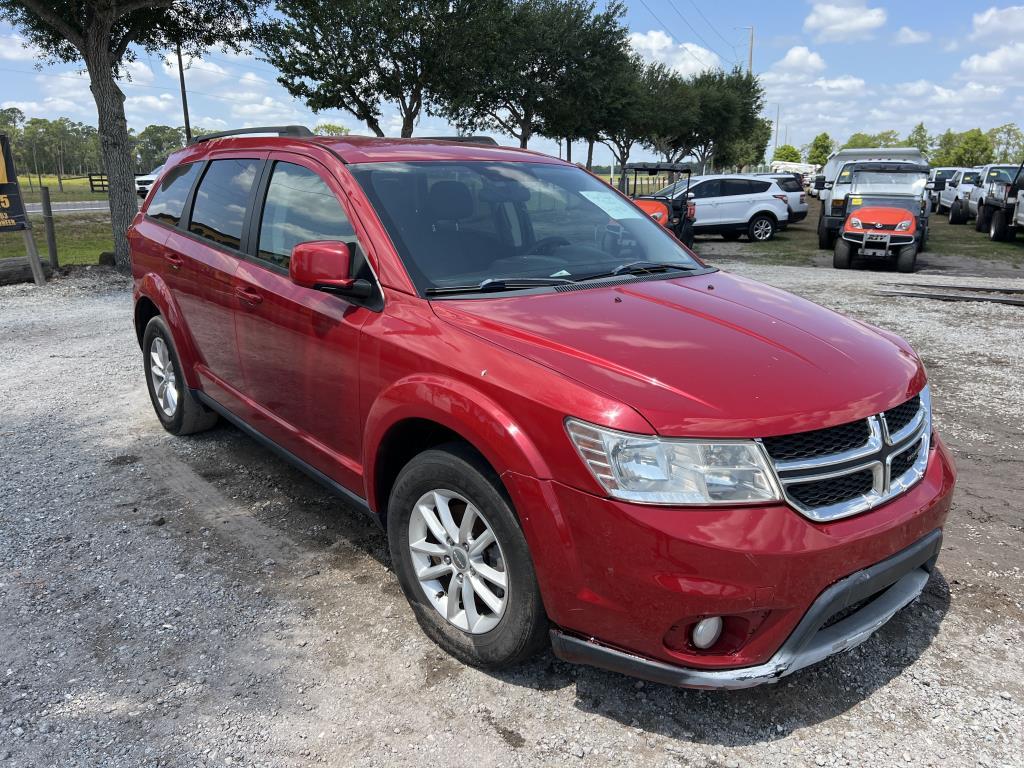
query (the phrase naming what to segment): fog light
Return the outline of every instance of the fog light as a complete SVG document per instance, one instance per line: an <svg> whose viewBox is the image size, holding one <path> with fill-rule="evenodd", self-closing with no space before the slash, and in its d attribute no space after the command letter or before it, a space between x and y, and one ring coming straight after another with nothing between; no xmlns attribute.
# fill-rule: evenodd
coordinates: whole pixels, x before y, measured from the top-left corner
<svg viewBox="0 0 1024 768"><path fill-rule="evenodd" d="M704 619L697 623L692 632L691 638L694 646L703 650L709 648L716 643L721 634L723 625L721 617L716 616Z"/></svg>

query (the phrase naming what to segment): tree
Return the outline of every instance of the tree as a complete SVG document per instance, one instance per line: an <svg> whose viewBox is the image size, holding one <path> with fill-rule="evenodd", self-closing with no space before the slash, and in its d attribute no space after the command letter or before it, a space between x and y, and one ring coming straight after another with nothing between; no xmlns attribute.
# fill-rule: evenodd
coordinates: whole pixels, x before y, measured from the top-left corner
<svg viewBox="0 0 1024 768"><path fill-rule="evenodd" d="M851 135L843 146L843 148L866 148L889 147L899 146L901 142L895 130L889 130L876 134L869 134L861 132L857 132Z"/></svg>
<svg viewBox="0 0 1024 768"><path fill-rule="evenodd" d="M685 157L689 139L697 130L700 119L700 107L699 98L695 88L681 76L670 71L657 86L657 91L654 95L656 105L651 118L651 134L644 139L644 145L660 155L666 162L678 163Z"/></svg>
<svg viewBox="0 0 1024 768"><path fill-rule="evenodd" d="M770 120L758 117L749 131L734 139L726 142L720 146L715 157L716 167L735 167L740 168L763 164L768 145L771 141L773 126Z"/></svg>
<svg viewBox="0 0 1024 768"><path fill-rule="evenodd" d="M458 47L473 38L468 29L483 20L493 0L478 2L467 0L385 0L277 0L277 10L282 14L257 27L257 44L267 60L281 71L277 79L294 97L303 99L314 112L343 109L361 121L377 136L385 136L381 123L383 103L396 105L401 119L401 137L411 136L433 85L451 74L446 62L453 46Z"/></svg>
<svg viewBox="0 0 1024 768"><path fill-rule="evenodd" d="M822 166L827 162L829 155L835 150L835 143L831 138L827 132L822 132L813 139L808 149L807 156L807 162L818 166Z"/></svg>
<svg viewBox="0 0 1024 768"><path fill-rule="evenodd" d="M1019 163L1024 161L1024 134L1015 123L1009 123L987 131L987 135L993 147L993 162L1012 163Z"/></svg>
<svg viewBox="0 0 1024 768"><path fill-rule="evenodd" d="M757 78L735 67L730 73L719 70L708 70L694 77L691 82L698 95L700 106L700 118L692 135L687 138L686 155L694 154L704 170L712 158L716 158L735 142L740 141L759 128L757 123L764 101L763 88Z"/></svg>
<svg viewBox="0 0 1024 768"><path fill-rule="evenodd" d="M138 167L144 172L148 172L162 164L169 154L185 145L185 136L184 127L176 128L164 125L151 124L138 134L136 141L135 148L138 159Z"/></svg>
<svg viewBox="0 0 1024 768"><path fill-rule="evenodd" d="M83 62L90 78L90 88L96 105L103 163L109 180L109 194L116 263L121 269L128 269L129 259L126 232L137 209L132 148L124 110L125 95L116 81L126 64L134 59L134 46L152 52L163 51L179 43L186 54L197 55L213 44L220 43L235 49L246 39L253 10L263 0L120 0L8 0L0 9L0 18L18 28L31 44L41 49L52 61Z"/></svg>
<svg viewBox="0 0 1024 768"><path fill-rule="evenodd" d="M931 162L938 166L954 166L953 156L959 141L960 134L958 134L949 129L935 139L935 147L931 157Z"/></svg>
<svg viewBox="0 0 1024 768"><path fill-rule="evenodd" d="M324 122L319 122L313 130L314 134L325 136L342 136L350 133L349 129L339 124Z"/></svg>
<svg viewBox="0 0 1024 768"><path fill-rule="evenodd" d="M603 13L596 14L592 0L494 0L494 6L482 15L482 24L459 29L461 44L449 46L446 77L434 88L431 112L445 117L464 130L496 130L518 139L521 147L527 147L530 139L548 120L551 132L565 131L565 124L557 116L554 105L566 92L568 78L572 79L574 70L584 65L589 55L597 55L592 40L601 38L601 29L608 31L609 44L613 46L620 33L622 6L612 2ZM483 0L476 0L475 5L483 5ZM608 73L609 83L615 75Z"/></svg>
<svg viewBox="0 0 1024 768"><path fill-rule="evenodd" d="M654 114L657 109L656 95L664 85L669 71L661 64L644 64L639 55L633 54L621 60L614 73L607 96L611 108L606 112L601 140L611 151L620 168L628 163L632 147L650 137Z"/></svg>
<svg viewBox="0 0 1024 768"><path fill-rule="evenodd" d="M777 147L773 154L772 161L800 163L802 158L799 150L793 146L788 144L784 144Z"/></svg>
<svg viewBox="0 0 1024 768"><path fill-rule="evenodd" d="M968 167L987 164L993 161L994 150L990 138L977 127L958 134L957 141L950 155L950 165Z"/></svg>
<svg viewBox="0 0 1024 768"><path fill-rule="evenodd" d="M597 141L608 107L606 96L613 82L616 68L628 52L628 30L621 21L625 6L613 1L606 8L605 12L591 16L588 22L569 30L569 35L561 44L569 62L555 78L550 97L543 99L538 110L536 133L553 139L566 141L566 159L571 161L572 141L588 140L588 168L591 164L593 143Z"/></svg>
<svg viewBox="0 0 1024 768"><path fill-rule="evenodd" d="M927 131L923 122L919 122L911 131L907 136L903 143L906 147L917 147L925 156L929 153L932 145L932 141Z"/></svg>

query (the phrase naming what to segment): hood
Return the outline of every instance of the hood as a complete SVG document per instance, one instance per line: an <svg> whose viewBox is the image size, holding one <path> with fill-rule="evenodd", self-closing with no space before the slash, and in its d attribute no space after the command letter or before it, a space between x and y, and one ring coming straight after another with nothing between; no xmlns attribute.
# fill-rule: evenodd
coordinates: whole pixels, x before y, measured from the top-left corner
<svg viewBox="0 0 1024 768"><path fill-rule="evenodd" d="M893 407L917 393L925 384L924 368L909 346L899 338L772 287L722 272L667 280L638 281L619 286L497 298L435 301L431 305L439 318L556 371L636 409L662 435L702 437L765 437L841 424Z"/></svg>
<svg viewBox="0 0 1024 768"><path fill-rule="evenodd" d="M910 231L914 231L916 220L915 214L911 211L904 208L892 207L866 206L853 211L846 219L846 229L856 229L849 224L850 218L857 217L864 225L863 229L872 229L875 224L890 225L894 226L907 219L912 222Z"/></svg>

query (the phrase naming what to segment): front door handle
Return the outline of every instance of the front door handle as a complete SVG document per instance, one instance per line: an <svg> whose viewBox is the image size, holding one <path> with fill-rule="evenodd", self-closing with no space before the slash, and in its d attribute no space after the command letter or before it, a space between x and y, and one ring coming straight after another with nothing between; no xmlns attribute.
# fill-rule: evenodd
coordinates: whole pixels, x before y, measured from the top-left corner
<svg viewBox="0 0 1024 768"><path fill-rule="evenodd" d="M254 306L259 304L262 302L263 298L262 294L254 289L246 287L235 287L235 295L243 302Z"/></svg>
<svg viewBox="0 0 1024 768"><path fill-rule="evenodd" d="M178 270L183 266L184 260L182 257L174 253L166 253L165 258L171 269Z"/></svg>

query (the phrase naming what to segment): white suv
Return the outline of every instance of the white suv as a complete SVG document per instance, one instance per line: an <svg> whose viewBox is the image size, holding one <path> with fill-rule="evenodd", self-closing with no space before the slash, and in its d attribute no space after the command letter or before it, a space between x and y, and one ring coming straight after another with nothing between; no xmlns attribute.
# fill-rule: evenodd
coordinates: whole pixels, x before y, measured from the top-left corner
<svg viewBox="0 0 1024 768"><path fill-rule="evenodd" d="M753 241L769 241L779 229L789 222L788 194L774 180L737 174L698 176L690 179L689 192L696 211L694 230L695 235L719 234L728 240L734 240L745 234ZM685 186L677 185L663 190L656 194L676 196L686 194Z"/></svg>

